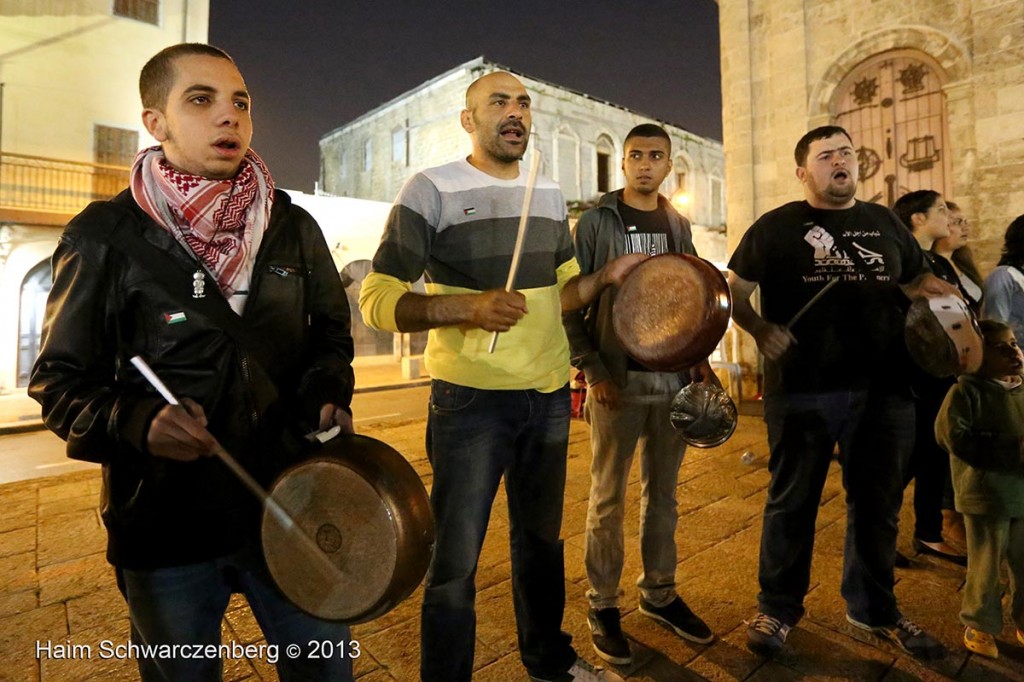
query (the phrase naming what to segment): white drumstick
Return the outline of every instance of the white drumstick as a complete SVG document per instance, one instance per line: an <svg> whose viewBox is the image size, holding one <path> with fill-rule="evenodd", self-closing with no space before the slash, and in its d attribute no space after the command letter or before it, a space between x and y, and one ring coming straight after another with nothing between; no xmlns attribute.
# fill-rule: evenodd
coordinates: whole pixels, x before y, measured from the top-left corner
<svg viewBox="0 0 1024 682"><path fill-rule="evenodd" d="M339 569L331 563L313 540L302 529L295 521L231 455L217 442L214 453L266 507L285 531L294 531L308 551L316 555L321 563L322 568L330 567L330 571L335 574L340 573ZM129 360L170 405L180 406L180 402L141 356L134 356Z"/></svg>
<svg viewBox="0 0 1024 682"><path fill-rule="evenodd" d="M275 515L286 530L295 526L295 522L285 510L277 504L251 475L228 453L218 443L214 453L241 481L248 489L267 505L268 509ZM149 366L141 356L133 356L130 361L170 405L180 406L180 402Z"/></svg>
<svg viewBox="0 0 1024 682"><path fill-rule="evenodd" d="M528 177L515 245L506 284L505 291L512 291L524 244L532 195L541 161L539 151L535 146L531 158L531 166ZM490 344L489 353L493 353L496 347L499 332L495 331Z"/></svg>

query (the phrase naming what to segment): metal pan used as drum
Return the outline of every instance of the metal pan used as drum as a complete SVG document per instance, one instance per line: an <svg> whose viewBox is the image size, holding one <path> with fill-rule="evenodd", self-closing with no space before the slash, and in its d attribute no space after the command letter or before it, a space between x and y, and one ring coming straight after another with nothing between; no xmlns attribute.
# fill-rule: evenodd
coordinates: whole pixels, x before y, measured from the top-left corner
<svg viewBox="0 0 1024 682"><path fill-rule="evenodd" d="M911 304L907 316L905 330L905 341L911 357L920 367L933 376L944 377L976 372L982 361L983 339L974 316L964 301L957 296L952 295L925 299L917 299Z"/></svg>
<svg viewBox="0 0 1024 682"><path fill-rule="evenodd" d="M734 432L737 426L738 418L736 406L726 392L717 386L705 383L691 383L681 389L674 398L670 407L670 420L672 425L681 435L685 442L698 448L711 448L723 444Z"/></svg>
<svg viewBox="0 0 1024 682"><path fill-rule="evenodd" d="M426 574L434 542L434 524L427 493L418 475L405 458L387 444L365 436L342 435L324 444L312 458L287 470L272 486L270 495L316 545L295 542L295 532L265 508L261 534L266 562L278 587L299 608L320 618L351 623L365 622L386 613L413 592ZM303 553L319 551L318 557Z"/></svg>
<svg viewBox="0 0 1024 682"><path fill-rule="evenodd" d="M674 253L656 256L643 261L630 272L618 290L613 308L613 329L624 350L639 363L658 371L678 371L702 361L715 349L727 329L731 311L731 300L728 284L715 266L695 256Z"/></svg>

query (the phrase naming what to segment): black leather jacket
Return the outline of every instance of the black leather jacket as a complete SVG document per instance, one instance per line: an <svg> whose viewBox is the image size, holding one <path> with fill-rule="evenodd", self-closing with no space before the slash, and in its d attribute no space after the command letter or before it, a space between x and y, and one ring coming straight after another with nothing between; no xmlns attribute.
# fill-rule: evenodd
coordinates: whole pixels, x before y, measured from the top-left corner
<svg viewBox="0 0 1024 682"><path fill-rule="evenodd" d="M270 222L257 255L243 319L244 340L225 332L214 320L188 308L197 262L136 204L127 190L109 202L94 202L68 224L53 257L54 282L49 296L41 351L32 373L28 394L41 403L45 424L66 441L69 457L103 464L102 514L108 530L108 558L116 567L149 568L199 562L227 554L258 533L259 504L218 459L212 457L185 464L147 454L145 443L150 421L164 403L128 360L140 354L178 397L189 397L203 406L212 435L264 484L294 459L292 432L316 426L320 406L328 402L349 408L353 386L349 304L318 224L282 192L277 192ZM158 256L185 293L172 294L144 266L116 246L123 240L144 240L159 249ZM215 284L208 282L205 295L228 307Z"/></svg>

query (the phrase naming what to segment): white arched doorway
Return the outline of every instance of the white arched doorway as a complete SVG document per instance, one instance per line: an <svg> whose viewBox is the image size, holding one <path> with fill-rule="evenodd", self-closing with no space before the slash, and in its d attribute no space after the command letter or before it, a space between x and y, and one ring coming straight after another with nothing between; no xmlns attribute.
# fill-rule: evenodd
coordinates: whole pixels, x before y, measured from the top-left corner
<svg viewBox="0 0 1024 682"><path fill-rule="evenodd" d="M17 370L17 387L27 387L32 367L39 352L46 301L51 288L52 272L50 262L46 260L36 265L26 274L20 289Z"/></svg>

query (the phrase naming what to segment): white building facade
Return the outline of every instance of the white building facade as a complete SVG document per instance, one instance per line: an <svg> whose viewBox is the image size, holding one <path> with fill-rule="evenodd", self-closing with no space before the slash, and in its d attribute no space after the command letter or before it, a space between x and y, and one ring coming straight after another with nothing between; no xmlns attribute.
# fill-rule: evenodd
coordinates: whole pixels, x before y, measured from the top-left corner
<svg viewBox="0 0 1024 682"><path fill-rule="evenodd" d="M0 321L0 397L23 394L38 347L45 301L50 281L49 260L66 222L92 200L108 198L127 186L128 168L139 147L154 143L142 127L137 79L144 63L161 48L181 42L207 42L209 0L5 0L0 6Z"/></svg>

